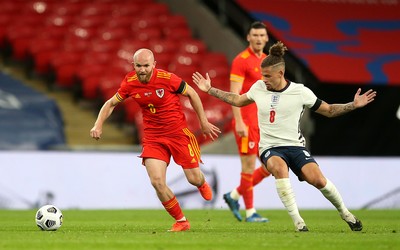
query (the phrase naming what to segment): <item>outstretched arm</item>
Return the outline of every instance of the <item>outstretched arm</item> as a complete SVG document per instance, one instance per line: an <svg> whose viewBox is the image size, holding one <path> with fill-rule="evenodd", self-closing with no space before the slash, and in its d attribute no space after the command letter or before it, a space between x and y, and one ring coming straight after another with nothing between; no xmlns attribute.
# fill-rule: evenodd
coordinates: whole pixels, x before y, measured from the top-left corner
<svg viewBox="0 0 400 250"><path fill-rule="evenodd" d="M192 77L194 83L198 86L200 90L220 99L221 100L231 105L239 107L248 105L249 104L253 102L253 101L247 98L246 94L239 95L235 93L229 92L224 91L213 87L211 85L211 81L209 76L207 72L206 77L208 78L204 78L199 72L195 72Z"/></svg>
<svg viewBox="0 0 400 250"><path fill-rule="evenodd" d="M218 134L222 132L221 131L218 127L208 122L201 100L197 93L191 86L187 84L187 89L185 93L183 95L188 97L193 108L197 115L199 119L202 131L205 136L208 136L213 140L218 137Z"/></svg>
<svg viewBox="0 0 400 250"><path fill-rule="evenodd" d="M358 108L361 108L373 101L376 96L376 91L371 90L371 89L366 92L362 95L360 95L361 91L361 88L359 88L356 93L353 101L345 104L329 104L325 102L322 102L321 106L316 110L316 112L325 116L330 117L334 117L342 115L354 110Z"/></svg>

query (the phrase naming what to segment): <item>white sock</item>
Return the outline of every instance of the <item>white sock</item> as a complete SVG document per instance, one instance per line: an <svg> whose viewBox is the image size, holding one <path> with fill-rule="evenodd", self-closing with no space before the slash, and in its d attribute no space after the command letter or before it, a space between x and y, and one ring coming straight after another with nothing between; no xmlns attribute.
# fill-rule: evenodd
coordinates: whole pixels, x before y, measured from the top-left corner
<svg viewBox="0 0 400 250"><path fill-rule="evenodd" d="M236 188L235 189L231 191L230 195L232 199L237 200L235 201L239 200L240 196L241 196L238 192Z"/></svg>
<svg viewBox="0 0 400 250"><path fill-rule="evenodd" d="M180 219L176 221L178 222L182 222L187 220L185 216Z"/></svg>
<svg viewBox="0 0 400 250"><path fill-rule="evenodd" d="M320 189L319 189L324 196L332 203L339 212L342 218L346 220L347 221L355 222L355 218L354 217L349 211L344 204L343 200L340 194L333 183L328 179L327 178L327 183L325 187Z"/></svg>
<svg viewBox="0 0 400 250"><path fill-rule="evenodd" d="M256 209L254 208L250 208L252 209L246 209L246 218L247 218L251 216L255 213L256 213Z"/></svg>
<svg viewBox="0 0 400 250"><path fill-rule="evenodd" d="M289 178L283 178L281 179L276 179L275 181L277 192L282 202L286 208L294 223L297 228L300 225L305 225L303 220L299 213L295 198L295 197Z"/></svg>

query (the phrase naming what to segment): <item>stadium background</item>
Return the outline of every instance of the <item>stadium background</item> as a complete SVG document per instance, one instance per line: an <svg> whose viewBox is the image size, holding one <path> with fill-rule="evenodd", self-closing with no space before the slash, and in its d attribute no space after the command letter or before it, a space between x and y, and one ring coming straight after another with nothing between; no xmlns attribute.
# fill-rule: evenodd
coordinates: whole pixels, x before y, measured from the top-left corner
<svg viewBox="0 0 400 250"><path fill-rule="evenodd" d="M264 21L269 27L270 45L279 39L289 46L287 78L307 85L320 97L329 102L347 102L351 100L357 88L377 90L378 96L373 104L346 116L328 119L307 112L302 126L308 140L308 146L315 156L324 157L348 169L350 173L362 175L360 168L366 159L377 159L388 166L400 166L400 79L397 69L400 64L400 49L395 43L400 37L400 5L398 1L312 1L302 0L238 1L196 0L184 1L175 0L99 1L16 1L12 2L1 0L0 45L2 58L0 81L0 149L7 153L16 151L22 155L12 160L3 157L1 167L11 176L26 168L39 168L41 164L56 168L59 162L68 162L69 154L87 154L93 157L81 163L83 168L88 165L97 166L99 157L90 153L94 151L118 158L120 151L136 154L140 151L141 119L136 106L131 102L117 110L105 130L104 138L99 143L89 138L88 133L95 119L100 103L114 93L124 73L130 69L128 60L134 50L141 47L149 47L156 51L156 59L161 67L166 68L182 76L190 82L190 75L195 70L209 71L222 88L228 89L229 61L246 46L245 33L249 24L256 19ZM202 139L197 123L189 124L198 137L205 155L217 154L222 159L237 160L230 125L231 107L202 94L208 118L223 129L223 136L215 143ZM399 186L383 187L376 196L366 197L363 204L382 198L391 200L390 206L398 207ZM61 152L59 160L38 162L31 165L17 159L36 152L46 160L47 153ZM12 207L19 203L9 195L14 191L0 194L2 207ZM231 171L231 176L218 175L220 185L238 176ZM188 121L195 121L193 111L183 102ZM33 189L27 187L17 192L27 199L34 199L25 191ZM354 159L361 161L351 161L355 166L343 166L341 159ZM397 176L399 169L388 168L390 177ZM13 188L5 185L6 173L1 182L5 191ZM373 176L377 170L369 167L367 173ZM55 173L47 172L45 178L51 179ZM380 188L384 183L376 183ZM110 151L119 153L109 155Z"/></svg>

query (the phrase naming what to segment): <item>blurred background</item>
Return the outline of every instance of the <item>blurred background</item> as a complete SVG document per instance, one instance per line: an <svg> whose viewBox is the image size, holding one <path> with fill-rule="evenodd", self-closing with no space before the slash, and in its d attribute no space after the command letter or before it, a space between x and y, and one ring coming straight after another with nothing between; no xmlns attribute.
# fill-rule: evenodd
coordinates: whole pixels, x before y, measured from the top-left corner
<svg viewBox="0 0 400 250"><path fill-rule="evenodd" d="M270 38L265 53L275 41L283 41L289 50L286 56L288 80L306 84L321 99L329 103L343 103L351 101L359 87L364 92L371 88L379 94L373 103L348 115L331 119L307 111L303 117L302 130L307 139L307 146L315 156L340 157L387 157L400 161L400 47L397 42L400 38L400 0L377 1L245 0L49 0L0 0L0 149L4 153L12 151L81 152L93 151L140 152L143 126L140 110L133 100L128 100L117 108L104 126L102 140L94 141L89 134L101 105L116 92L125 74L132 70L131 59L134 51L143 47L153 49L158 67L175 73L192 85L191 76L194 71L208 72L217 87L228 90L230 65L233 58L247 46L246 35L247 29L254 20L262 21L267 25ZM237 155L231 125L232 114L230 106L198 91L203 102L209 121L220 127L223 132L220 138L214 142L203 138L197 119L187 99L182 99L185 114L192 130L198 138L203 154ZM53 194L43 191L45 199L54 199ZM0 158L0 167L6 166L5 160Z"/></svg>

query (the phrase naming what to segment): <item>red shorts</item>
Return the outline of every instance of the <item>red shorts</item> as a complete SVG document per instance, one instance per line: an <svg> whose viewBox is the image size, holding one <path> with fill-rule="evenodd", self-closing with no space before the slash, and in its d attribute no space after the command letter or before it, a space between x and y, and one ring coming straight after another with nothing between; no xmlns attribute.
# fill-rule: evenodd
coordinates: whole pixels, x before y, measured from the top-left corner
<svg viewBox="0 0 400 250"><path fill-rule="evenodd" d="M260 138L258 125L247 125L248 127L248 137L242 137L238 135L235 129L233 129L236 140L237 145L238 147L238 151L240 155L257 155L259 154L258 149L259 149L258 145ZM233 128L235 128L235 121L233 121Z"/></svg>
<svg viewBox="0 0 400 250"><path fill-rule="evenodd" d="M182 166L182 168L187 169L199 167L199 163L202 163L200 156L200 148L196 138L189 129L185 128L178 132L178 133L166 136L153 137L149 138L149 137L143 139L142 146L143 144L143 149L142 153L139 157L144 158L153 158L158 159L164 161L169 165L171 157L172 156L176 164Z"/></svg>

